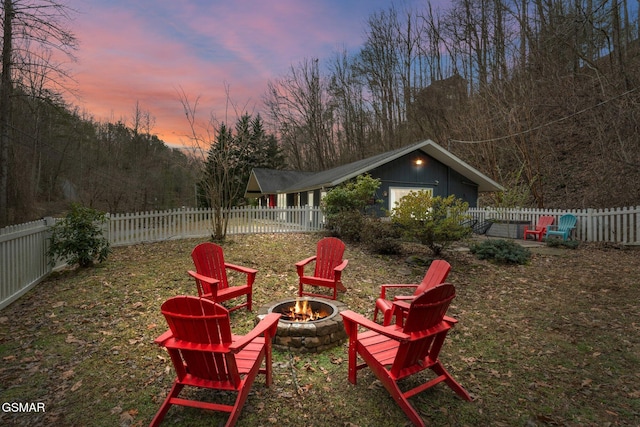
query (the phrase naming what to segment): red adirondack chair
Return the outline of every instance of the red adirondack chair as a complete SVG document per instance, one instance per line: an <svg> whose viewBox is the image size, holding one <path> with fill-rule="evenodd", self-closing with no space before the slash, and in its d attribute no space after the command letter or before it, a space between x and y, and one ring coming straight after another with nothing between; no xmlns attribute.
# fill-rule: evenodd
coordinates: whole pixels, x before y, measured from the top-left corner
<svg viewBox="0 0 640 427"><path fill-rule="evenodd" d="M333 237L328 237L320 240L317 244L317 254L296 263L296 268L299 279L299 290L298 294L301 298L303 295L330 298L328 295L304 291L303 286L310 285L329 288L333 290L332 299L336 300L338 291L344 292L347 290L342 283L341 278L342 271L348 265L348 260L342 260L346 246L340 239ZM305 266L315 260L315 267L313 275L304 275Z"/></svg>
<svg viewBox="0 0 640 427"><path fill-rule="evenodd" d="M187 273L195 279L198 289L198 293L200 297L206 298L218 303L246 295L246 302L229 308L232 311L245 307L250 311L252 310L252 288L257 272L257 270L224 262L223 248L213 243L207 242L198 245L194 248L191 255L197 272L191 271ZM230 286L227 274L227 269L233 270L246 275L246 284Z"/></svg>
<svg viewBox="0 0 640 427"><path fill-rule="evenodd" d="M341 313L346 331L349 337L348 380L355 385L357 381L357 371L368 366L389 392L416 427L426 425L407 399L441 382L445 382L451 388L463 399L470 401L472 396L452 377L439 360L439 355L448 331L457 323L455 319L445 316L446 311L451 301L455 296L455 289L453 285L445 283L431 288L415 298L410 304L403 302L393 303L398 306L405 305L407 310L406 320L402 323L403 316L398 313L396 325L382 326L352 311L345 311ZM398 381L427 369L431 369L437 376L423 384L405 391L400 388ZM358 355L362 358L365 363L358 363ZM363 327L366 331L358 332Z"/></svg>
<svg viewBox="0 0 640 427"><path fill-rule="evenodd" d="M548 227L553 224L554 220L554 216L540 216L534 229L529 229L526 225L524 228L524 234L523 238L526 240L528 235L532 235L535 240L541 241L546 232Z"/></svg>
<svg viewBox="0 0 640 427"><path fill-rule="evenodd" d="M267 388L272 382L272 364L271 341L276 332L280 314L271 313L264 318L247 334L243 336L233 335L231 331L229 313L224 307L211 301L193 296L177 296L166 301L161 308L170 329L155 340L157 344L167 349L177 374L170 392L149 426L158 426L173 404L229 413L229 417L226 426L233 426L236 422L254 381L258 373L264 374ZM234 405L188 400L178 396L185 386L205 388L233 392L237 393Z"/></svg>
<svg viewBox="0 0 640 427"><path fill-rule="evenodd" d="M381 311L383 314L383 325L390 325L393 317L393 302L387 299L386 294L389 289L400 289L405 288L414 290L413 295L398 295L394 297L393 301L405 301L409 302L426 290L445 281L451 269L451 265L446 260L433 260L420 284L387 284L381 285L381 290L379 298L377 298L374 314L374 321L377 321L378 312Z"/></svg>

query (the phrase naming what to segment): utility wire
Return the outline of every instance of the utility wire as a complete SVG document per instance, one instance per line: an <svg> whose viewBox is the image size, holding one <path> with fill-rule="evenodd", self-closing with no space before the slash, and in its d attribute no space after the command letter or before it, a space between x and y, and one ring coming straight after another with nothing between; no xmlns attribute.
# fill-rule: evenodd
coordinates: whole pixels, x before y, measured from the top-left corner
<svg viewBox="0 0 640 427"><path fill-rule="evenodd" d="M451 139L448 140L449 143L454 142L466 144L476 144L488 142L495 142L530 133L540 129L569 119L590 110L601 106L607 103L632 93L639 89L636 87L625 92L619 95L589 107L583 109L569 115L546 123L520 132L500 137L482 140L470 141Z"/></svg>

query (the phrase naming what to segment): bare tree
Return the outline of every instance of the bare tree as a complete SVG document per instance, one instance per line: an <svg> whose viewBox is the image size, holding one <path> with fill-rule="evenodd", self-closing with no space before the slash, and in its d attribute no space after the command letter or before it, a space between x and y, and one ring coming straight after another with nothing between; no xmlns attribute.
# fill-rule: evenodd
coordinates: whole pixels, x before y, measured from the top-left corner
<svg viewBox="0 0 640 427"><path fill-rule="evenodd" d="M0 82L0 225L8 224L10 217L10 201L8 195L10 168L10 151L12 143L11 126L11 116L14 91L30 80L24 78L32 73L38 73L45 77L47 88L53 93L60 91L68 75L61 65L50 61L49 53L53 50L61 52L71 59L77 43L75 37L64 25L70 18L70 9L61 3L53 0L2 0L3 41L2 46L2 74Z"/></svg>
<svg viewBox="0 0 640 427"><path fill-rule="evenodd" d="M296 66L291 66L289 72L285 77L269 82L268 89L264 102L268 110L268 115L284 145L285 152L295 166L300 169L323 170L339 161L333 138L333 112L328 101L327 84L325 79L320 72L319 62L317 58L304 60Z"/></svg>

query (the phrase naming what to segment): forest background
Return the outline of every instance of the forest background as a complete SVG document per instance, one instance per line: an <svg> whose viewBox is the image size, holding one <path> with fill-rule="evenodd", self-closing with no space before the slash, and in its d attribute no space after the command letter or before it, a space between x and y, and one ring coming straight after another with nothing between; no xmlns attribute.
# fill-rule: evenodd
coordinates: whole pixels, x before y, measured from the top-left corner
<svg viewBox="0 0 640 427"><path fill-rule="evenodd" d="M200 184L212 169L229 174L240 184L253 166L312 171L323 170L430 138L509 189L484 204L557 208L596 208L638 205L640 200L640 110L639 3L626 0L454 0L445 11L434 12L428 1L422 10L408 11L393 7L372 14L367 21L359 53L338 52L331 58L310 57L290 66L286 74L272 78L261 97L262 105L250 114L237 108L234 123L222 123L211 118L205 128L196 127L196 101L183 94L179 98L192 129L192 150L171 149L153 133L155 117L134 102L131 116L113 122L101 122L71 104L72 79L54 59L53 51L72 57L77 45L72 29L66 27L70 11L55 1L2 0L2 63L0 91L0 227L63 213L72 201L111 213L166 209L207 203Z"/></svg>

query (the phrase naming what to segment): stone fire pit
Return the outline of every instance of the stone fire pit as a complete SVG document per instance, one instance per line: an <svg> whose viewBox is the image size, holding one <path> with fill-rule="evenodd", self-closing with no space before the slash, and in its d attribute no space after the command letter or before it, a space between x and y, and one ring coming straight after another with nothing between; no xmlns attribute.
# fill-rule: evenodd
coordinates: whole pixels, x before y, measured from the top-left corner
<svg viewBox="0 0 640 427"><path fill-rule="evenodd" d="M300 352L320 352L339 345L346 340L347 336L343 324L342 316L338 313L347 309L347 305L339 301L329 300L321 298L303 298L299 300L306 300L316 309L320 308L327 311L327 315L323 319L302 322L283 320L278 321L277 332L273 342L275 348ZM290 298L269 303L258 309L257 322L271 312L282 313L281 309L296 303L296 298Z"/></svg>

